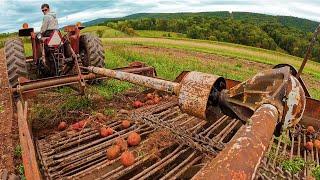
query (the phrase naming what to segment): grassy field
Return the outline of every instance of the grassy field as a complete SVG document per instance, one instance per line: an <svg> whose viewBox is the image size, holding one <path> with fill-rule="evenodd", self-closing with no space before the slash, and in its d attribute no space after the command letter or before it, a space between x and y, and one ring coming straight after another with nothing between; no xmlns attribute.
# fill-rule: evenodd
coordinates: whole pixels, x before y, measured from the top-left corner
<svg viewBox="0 0 320 180"><path fill-rule="evenodd" d="M90 26L92 27L87 27L82 30L81 31L82 34L87 33L92 33L97 35L101 38L119 37L129 37L128 35L120 31L104 26Z"/></svg>
<svg viewBox="0 0 320 180"><path fill-rule="evenodd" d="M301 58L278 52L235 44L201 40L193 40L184 38L184 35L170 32L170 37L167 36L169 32L155 31L136 31L138 37L131 37L121 32L108 27L98 26L94 26L83 29L81 33L95 33L103 37L102 40L106 48L106 60L108 68L112 68L124 66L134 61L142 61L156 68L160 77L172 80L184 70L193 70L217 74L227 78L243 81L261 70L246 64L245 61L256 62L271 66L282 63L290 64L298 68L302 60ZM135 48L140 46L175 49L186 52L198 52L226 57L236 58L236 62L231 63L227 60L218 63L213 61L202 61L196 56L181 57L181 56L176 57L160 50L155 53L135 50ZM307 85L313 97L320 99L320 64L315 62L309 61L304 70L308 77ZM95 89L109 100L114 91L104 93L107 88L99 87ZM31 55L31 45L26 43L25 50L27 55ZM126 85L120 85L128 88L130 87Z"/></svg>
<svg viewBox="0 0 320 180"><path fill-rule="evenodd" d="M160 47L173 48L185 50L190 51L194 51L220 55L238 58L246 59L252 61L261 63L274 65L282 63L290 64L298 68L300 65L302 60L301 58L273 51L240 45L228 43L216 42L212 41L196 40L174 40L170 39L148 38L110 38L101 40L106 44L111 44L134 45L139 45ZM309 61L307 65L304 70L304 72L309 74L318 80L320 80L320 64L315 62Z"/></svg>
<svg viewBox="0 0 320 180"><path fill-rule="evenodd" d="M174 32L158 31L142 30L135 30L135 31L137 35L138 36L142 37L155 38L174 38L172 39L186 38L186 35L184 34Z"/></svg>

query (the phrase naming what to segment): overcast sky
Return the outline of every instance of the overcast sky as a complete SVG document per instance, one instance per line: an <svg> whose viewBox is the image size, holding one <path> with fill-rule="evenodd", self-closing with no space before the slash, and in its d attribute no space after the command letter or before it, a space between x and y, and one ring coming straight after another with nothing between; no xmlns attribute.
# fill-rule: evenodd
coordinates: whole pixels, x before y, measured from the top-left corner
<svg viewBox="0 0 320 180"><path fill-rule="evenodd" d="M39 0L0 0L0 32L17 31L21 26L25 22L38 30L41 25L42 17L42 13L40 9L41 4L44 2L50 4L52 11L56 11L59 21L59 25L63 26L67 24L72 24L79 21L84 22L104 17L121 17L129 14L147 12L151 13L162 12L197 12L220 11L236 11L255 12L276 15L286 15L299 17L317 21L320 21L320 0L242 0L156 0L102 0L98 1L68 0L49 0L45 1Z"/></svg>

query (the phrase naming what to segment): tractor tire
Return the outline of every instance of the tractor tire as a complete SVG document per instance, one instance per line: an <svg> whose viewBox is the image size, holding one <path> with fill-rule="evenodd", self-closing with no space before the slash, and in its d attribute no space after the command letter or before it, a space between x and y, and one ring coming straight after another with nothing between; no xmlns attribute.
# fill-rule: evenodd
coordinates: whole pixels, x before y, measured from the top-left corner
<svg viewBox="0 0 320 180"><path fill-rule="evenodd" d="M104 67L105 65L104 53L104 49L101 41L98 37L91 34L85 34L80 36L80 42L79 46L80 48L80 53L82 61L82 65L86 67L91 66L100 67Z"/></svg>
<svg viewBox="0 0 320 180"><path fill-rule="evenodd" d="M27 65L25 56L24 51L24 46L22 40L19 38L16 38L8 40L5 43L5 47L4 47L7 69L8 78L10 87L16 87L18 84L18 78L22 76L27 77L28 76Z"/></svg>

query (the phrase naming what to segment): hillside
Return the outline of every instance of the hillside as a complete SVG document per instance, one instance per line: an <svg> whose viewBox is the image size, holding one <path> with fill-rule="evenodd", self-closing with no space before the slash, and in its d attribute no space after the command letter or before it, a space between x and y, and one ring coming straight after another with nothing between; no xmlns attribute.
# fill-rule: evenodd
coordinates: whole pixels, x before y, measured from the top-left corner
<svg viewBox="0 0 320 180"><path fill-rule="evenodd" d="M187 12L183 13L139 13L119 18L101 18L91 21L84 23L88 26L90 25L94 25L102 23L106 21L113 21L124 20L135 19L150 18L171 19L184 18L200 16L203 17L216 17L225 19L232 18L236 20L246 21L251 22L257 24L269 23L273 23L277 22L285 26L303 31L304 32L313 32L319 23L319 22L309 20L301 18L288 16L276 16L256 13L244 12L235 12L231 13L226 11L220 11L216 12L205 12L191 13Z"/></svg>

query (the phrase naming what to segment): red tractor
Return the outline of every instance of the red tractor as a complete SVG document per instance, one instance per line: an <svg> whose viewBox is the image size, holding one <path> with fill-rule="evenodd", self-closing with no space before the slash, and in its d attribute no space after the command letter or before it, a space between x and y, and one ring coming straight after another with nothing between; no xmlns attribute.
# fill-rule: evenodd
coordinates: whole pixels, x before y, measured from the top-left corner
<svg viewBox="0 0 320 180"><path fill-rule="evenodd" d="M60 32L60 30L50 30L43 33L35 33L33 28L29 28L25 22L22 29L19 30L19 36L31 36L32 52L32 56L26 58L25 55L23 42L21 38L15 38L8 40L5 44L5 52L9 82L10 86L13 88L20 84L23 80L19 79L19 77L25 77L29 79L54 78L75 75L79 78L79 82L81 82L83 72L80 67L82 66L86 67L89 66L104 67L104 51L101 40L97 37L91 34L80 35L80 30L85 28L78 23L77 25L71 25L64 27L64 33ZM35 74L35 78L31 76Z"/></svg>

